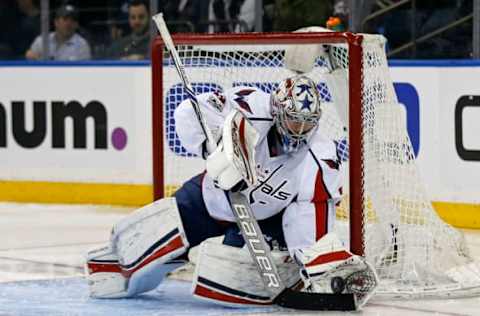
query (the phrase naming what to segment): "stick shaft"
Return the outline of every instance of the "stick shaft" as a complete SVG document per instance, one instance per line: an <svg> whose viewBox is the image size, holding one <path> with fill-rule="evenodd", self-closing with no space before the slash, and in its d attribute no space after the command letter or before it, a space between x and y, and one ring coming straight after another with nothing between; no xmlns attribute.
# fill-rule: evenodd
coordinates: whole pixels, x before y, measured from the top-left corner
<svg viewBox="0 0 480 316"><path fill-rule="evenodd" d="M163 17L162 12L152 17L163 40L167 49L170 53L177 71L180 77L188 96L197 117L198 121L205 136L207 141L207 150L210 154L216 148L216 144L213 137L211 132L207 125L203 115L200 109L199 104L192 86L186 74L184 66L176 49L169 31Z"/></svg>
<svg viewBox="0 0 480 316"><path fill-rule="evenodd" d="M251 256L257 267L257 269L263 281L266 288L273 298L277 297L286 287L281 279L276 266L273 261L270 249L266 242L258 223L254 216L247 199L241 192L230 192L229 194L232 210L236 218L236 220Z"/></svg>

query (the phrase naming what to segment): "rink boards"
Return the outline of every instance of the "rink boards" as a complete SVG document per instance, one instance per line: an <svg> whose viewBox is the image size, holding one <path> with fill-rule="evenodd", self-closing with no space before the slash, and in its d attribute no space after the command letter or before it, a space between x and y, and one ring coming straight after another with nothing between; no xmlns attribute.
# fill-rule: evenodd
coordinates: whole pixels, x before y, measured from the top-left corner
<svg viewBox="0 0 480 316"><path fill-rule="evenodd" d="M0 85L3 89L0 98L0 200L21 201L93 203L139 205L152 201L151 88L149 63L101 63L89 62L73 64L34 64L8 63L0 64ZM479 227L480 197L480 137L480 124L480 87L477 83L480 75L480 64L473 62L442 61L438 62L414 62L408 63L392 62L391 72L399 100L406 107L408 129L415 151L420 171L437 210L451 222L461 226ZM198 160L183 168L186 174L193 174L204 167ZM62 114L62 107L68 109L68 114L80 116L79 124ZM177 155L166 145L164 156ZM175 76L174 69L166 69L170 76ZM185 176L172 185L181 184Z"/></svg>

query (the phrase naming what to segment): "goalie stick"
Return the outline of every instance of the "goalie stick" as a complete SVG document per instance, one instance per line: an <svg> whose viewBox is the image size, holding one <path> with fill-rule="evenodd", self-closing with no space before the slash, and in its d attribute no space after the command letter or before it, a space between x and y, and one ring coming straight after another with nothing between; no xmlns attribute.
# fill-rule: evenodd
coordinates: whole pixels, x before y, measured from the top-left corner
<svg viewBox="0 0 480 316"><path fill-rule="evenodd" d="M241 232L251 256L264 283L265 287L271 295L273 303L283 307L307 310L339 310L343 311L356 310L356 301L353 294L327 294L298 292L286 287L280 277L276 267L272 259L270 249L266 243L260 228L256 220L245 196L238 192L229 192L229 196L231 207ZM207 141L207 150L211 153L216 148L216 144L200 110L198 102L192 87L186 75L184 67L176 50L168 29L162 15L164 14L160 13L152 17L170 54L190 100Z"/></svg>

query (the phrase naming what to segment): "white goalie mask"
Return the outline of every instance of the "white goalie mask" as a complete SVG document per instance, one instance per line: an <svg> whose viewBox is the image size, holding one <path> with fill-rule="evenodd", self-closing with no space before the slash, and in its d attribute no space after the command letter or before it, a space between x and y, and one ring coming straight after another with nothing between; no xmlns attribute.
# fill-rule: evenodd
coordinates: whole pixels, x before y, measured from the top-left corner
<svg viewBox="0 0 480 316"><path fill-rule="evenodd" d="M271 93L270 99L273 119L279 133L282 138L282 143L285 151L290 152L297 151L303 144L307 143L310 138L318 128L318 123L321 116L321 105L318 92L314 81L305 76L301 75L283 80L277 89Z"/></svg>

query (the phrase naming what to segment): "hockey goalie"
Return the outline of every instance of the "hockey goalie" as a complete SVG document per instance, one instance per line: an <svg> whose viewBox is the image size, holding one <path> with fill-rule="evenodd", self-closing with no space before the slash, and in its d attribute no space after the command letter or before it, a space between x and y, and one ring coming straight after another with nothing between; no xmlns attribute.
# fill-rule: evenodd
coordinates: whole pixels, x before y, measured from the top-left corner
<svg viewBox="0 0 480 316"><path fill-rule="evenodd" d="M239 86L222 92L205 93L197 96L198 103L207 124L218 144L215 150L210 149L189 100L183 101L175 111L176 130L184 146L188 151L206 159L206 172L195 176L188 181L170 198L161 199L136 211L113 226L109 244L88 253L87 265L90 294L92 298L116 298L131 297L156 288L169 272L185 263L189 249L201 245L192 287L194 296L221 304L246 306L272 304L272 300L257 271L235 219L227 192L240 192L247 200L269 246L282 281L290 288L300 292L341 294L352 293L358 309L371 297L378 283L377 274L365 260L347 250L334 232L335 208L342 195L342 166L334 142L324 137L318 130L322 108L315 82L302 74L281 81L271 95L252 87ZM222 243L211 242L209 238L222 236Z"/></svg>

